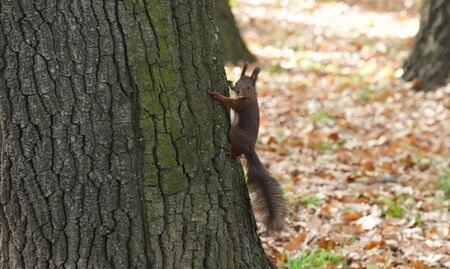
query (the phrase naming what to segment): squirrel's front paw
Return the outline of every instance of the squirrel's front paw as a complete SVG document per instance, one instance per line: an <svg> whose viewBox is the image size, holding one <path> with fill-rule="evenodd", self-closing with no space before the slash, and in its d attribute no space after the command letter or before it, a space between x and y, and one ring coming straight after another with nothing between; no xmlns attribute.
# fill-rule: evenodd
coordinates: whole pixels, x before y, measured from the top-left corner
<svg viewBox="0 0 450 269"><path fill-rule="evenodd" d="M208 94L212 97L216 99L219 99L221 95L219 92L215 91L209 91Z"/></svg>

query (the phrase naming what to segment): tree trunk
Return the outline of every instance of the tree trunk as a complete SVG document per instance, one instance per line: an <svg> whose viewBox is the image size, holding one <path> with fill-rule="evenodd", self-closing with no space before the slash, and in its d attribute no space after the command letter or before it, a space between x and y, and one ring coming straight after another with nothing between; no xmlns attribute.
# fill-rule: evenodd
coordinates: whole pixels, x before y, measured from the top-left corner
<svg viewBox="0 0 450 269"><path fill-rule="evenodd" d="M422 3L420 28L415 40L415 44L409 57L404 64L405 73L403 77L407 80L419 79L420 84L420 88L424 90L432 90L441 85L444 84L450 73L450 1L446 0L427 0Z"/></svg>
<svg viewBox="0 0 450 269"><path fill-rule="evenodd" d="M255 57L248 49L240 34L239 28L238 28L229 4L229 0L215 0L215 17L217 25L219 29L221 39L224 50L224 56L225 60L236 64L241 61L255 62Z"/></svg>
<svg viewBox="0 0 450 269"><path fill-rule="evenodd" d="M0 8L0 268L266 268L271 266L262 248L257 234L242 171L237 161L231 162L225 156L229 122L225 111L207 96L207 90L214 88L227 89L222 63L216 59L218 46L210 1L158 1L154 0L102 1L53 1L1 0Z"/></svg>

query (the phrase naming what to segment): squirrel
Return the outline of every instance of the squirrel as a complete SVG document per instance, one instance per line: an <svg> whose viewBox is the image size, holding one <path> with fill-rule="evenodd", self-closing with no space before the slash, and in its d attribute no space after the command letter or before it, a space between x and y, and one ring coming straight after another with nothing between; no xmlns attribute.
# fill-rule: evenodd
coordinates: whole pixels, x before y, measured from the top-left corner
<svg viewBox="0 0 450 269"><path fill-rule="evenodd" d="M228 158L235 158L244 155L247 161L248 186L250 191L254 210L263 227L263 231L269 235L275 232L280 232L283 228L284 223L287 210L283 200L283 192L280 185L277 181L264 167L255 151L255 146L259 129L259 110L256 90L255 87L260 68L255 68L250 77L245 75L248 66L247 62L243 68L239 79L234 86L232 82L228 81L229 87L237 94L237 98L231 98L224 96L216 91L209 91L209 95L222 103L225 107L230 108L235 112L231 126L229 135L230 143L228 144L227 153Z"/></svg>

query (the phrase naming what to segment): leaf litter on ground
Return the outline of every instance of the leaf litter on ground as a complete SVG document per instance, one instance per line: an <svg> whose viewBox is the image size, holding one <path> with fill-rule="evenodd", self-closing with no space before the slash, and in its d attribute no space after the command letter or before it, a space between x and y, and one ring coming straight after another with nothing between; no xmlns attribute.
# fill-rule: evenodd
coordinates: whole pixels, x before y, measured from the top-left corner
<svg viewBox="0 0 450 269"><path fill-rule="evenodd" d="M450 268L450 84L428 93L413 91L413 84L401 80L402 64L409 52L419 25L418 0L375 1L355 0L336 1L324 0L240 0L235 3L233 10L248 46L258 56L258 64L262 69L257 88L261 110L261 125L257 149L264 162L283 185L290 210L287 230L275 238L262 238L269 257L281 268ZM240 67L227 66L227 74L236 78L240 73ZM318 261L316 265L307 262Z"/></svg>

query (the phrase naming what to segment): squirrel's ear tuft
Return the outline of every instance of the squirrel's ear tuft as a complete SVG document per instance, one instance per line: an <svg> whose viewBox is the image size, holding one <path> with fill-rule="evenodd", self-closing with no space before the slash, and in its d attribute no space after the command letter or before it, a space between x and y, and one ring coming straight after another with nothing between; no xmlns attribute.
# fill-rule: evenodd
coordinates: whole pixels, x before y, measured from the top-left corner
<svg viewBox="0 0 450 269"><path fill-rule="evenodd" d="M252 83L255 84L259 73L261 69L257 67L258 68L255 68L250 78L251 78Z"/></svg>
<svg viewBox="0 0 450 269"><path fill-rule="evenodd" d="M248 63L246 62L243 67L242 70L241 74L241 78L244 76L246 71L248 67Z"/></svg>

